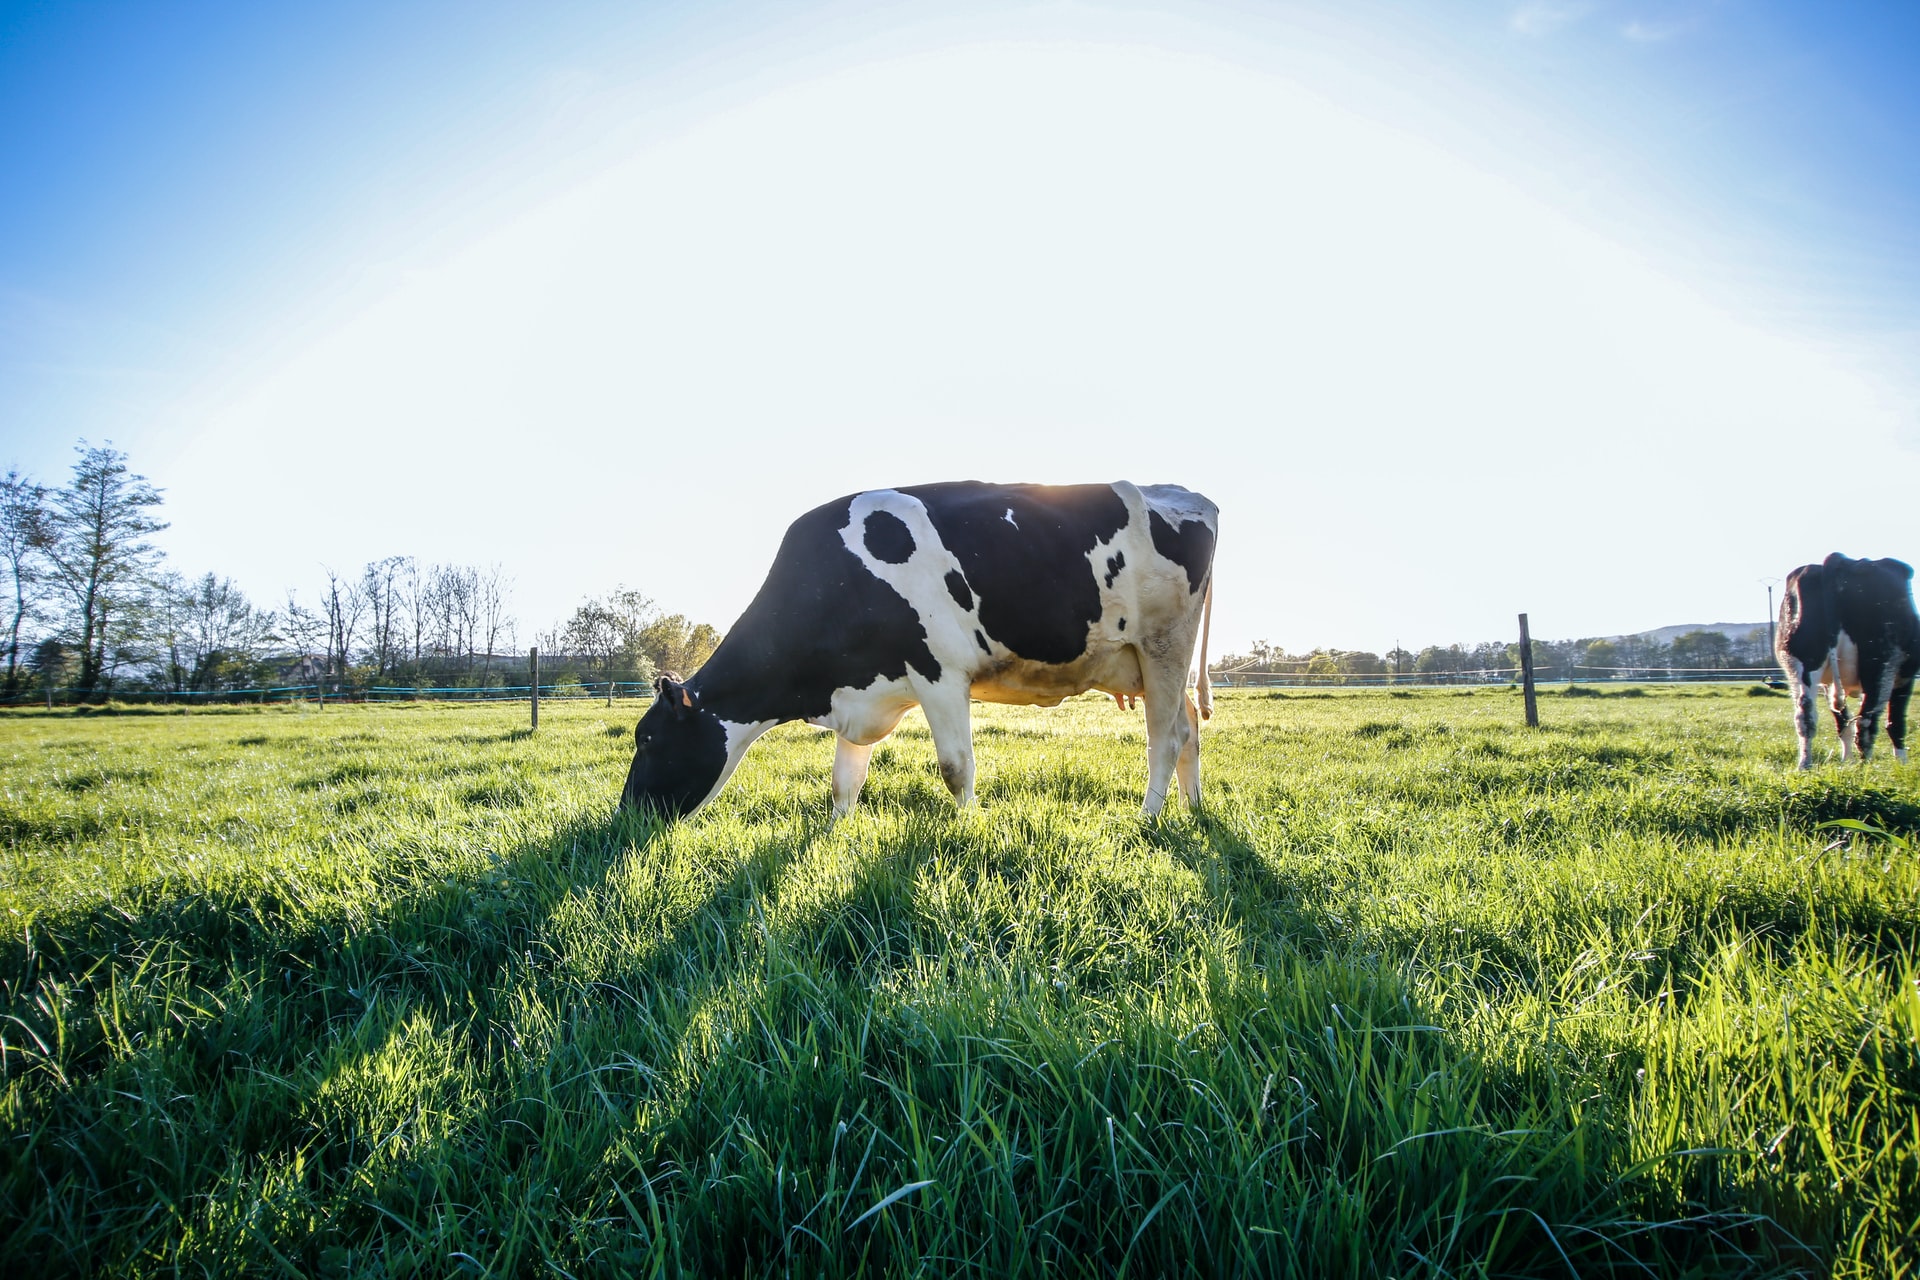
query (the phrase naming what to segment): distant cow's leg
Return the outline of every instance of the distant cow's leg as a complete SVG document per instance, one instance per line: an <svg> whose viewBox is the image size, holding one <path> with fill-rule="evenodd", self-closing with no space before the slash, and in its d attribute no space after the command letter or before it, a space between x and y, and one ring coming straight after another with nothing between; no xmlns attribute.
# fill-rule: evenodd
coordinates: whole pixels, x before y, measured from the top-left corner
<svg viewBox="0 0 1920 1280"><path fill-rule="evenodd" d="M873 744L859 745L842 736L836 735L836 747L832 769L833 815L836 819L844 816L853 809L867 777Z"/></svg>
<svg viewBox="0 0 1920 1280"><path fill-rule="evenodd" d="M1862 699L1855 723L1856 746L1862 763L1870 759L1879 727L1880 719L1890 700L1896 672L1892 664L1872 661L1863 656L1859 664Z"/></svg>
<svg viewBox="0 0 1920 1280"><path fill-rule="evenodd" d="M966 684L959 684L956 689L947 689L939 685L923 686L922 706L933 740L942 777L960 808L970 807L974 802L975 765L971 740L970 693Z"/></svg>
<svg viewBox="0 0 1920 1280"><path fill-rule="evenodd" d="M1174 780L1176 769L1194 731L1188 712L1184 670L1163 662L1144 662L1145 710L1149 772L1147 790L1143 802L1143 814L1154 817L1161 811ZM1196 748L1194 782L1196 790L1188 802L1197 803L1197 752Z"/></svg>
<svg viewBox="0 0 1920 1280"><path fill-rule="evenodd" d="M1184 799L1191 808L1199 809L1201 796L1199 710L1190 697L1184 699L1185 721L1189 732L1176 763L1176 776Z"/></svg>
<svg viewBox="0 0 1920 1280"><path fill-rule="evenodd" d="M1816 702L1818 693L1817 672L1797 660L1788 659L1785 663L1795 710L1794 720L1799 747L1798 768L1804 771L1812 768L1812 742L1817 726L1818 714Z"/></svg>
<svg viewBox="0 0 1920 1280"><path fill-rule="evenodd" d="M1904 670L1895 681L1888 703L1888 736L1895 750L1897 761L1902 764L1909 762L1906 746L1906 717L1915 674L1912 670Z"/></svg>
<svg viewBox="0 0 1920 1280"><path fill-rule="evenodd" d="M1840 742L1840 757L1843 762L1849 760L1853 754L1854 744L1847 701L1847 692L1837 670L1837 664L1829 662L1822 676L1827 688L1829 706Z"/></svg>

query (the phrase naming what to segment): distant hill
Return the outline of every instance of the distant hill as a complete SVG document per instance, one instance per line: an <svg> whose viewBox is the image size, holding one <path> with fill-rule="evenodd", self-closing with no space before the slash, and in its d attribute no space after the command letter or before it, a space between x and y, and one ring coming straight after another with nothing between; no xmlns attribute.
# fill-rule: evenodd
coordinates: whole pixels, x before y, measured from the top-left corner
<svg viewBox="0 0 1920 1280"><path fill-rule="evenodd" d="M1735 641L1743 641L1756 629L1765 631L1769 623L1763 620L1759 622L1741 624L1725 623L1672 625L1640 633L1630 633L1660 642L1670 644L1681 635L1696 631L1709 631L1718 632ZM1625 636L1615 636L1608 639L1621 639Z"/></svg>

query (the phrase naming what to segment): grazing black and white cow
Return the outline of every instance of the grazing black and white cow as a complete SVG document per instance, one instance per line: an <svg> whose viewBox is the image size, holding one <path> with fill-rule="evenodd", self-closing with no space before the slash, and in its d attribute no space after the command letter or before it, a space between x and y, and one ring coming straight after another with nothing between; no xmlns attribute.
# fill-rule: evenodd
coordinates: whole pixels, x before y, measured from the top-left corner
<svg viewBox="0 0 1920 1280"><path fill-rule="evenodd" d="M1198 720L1212 713L1202 637L1197 708L1186 694L1189 667L1209 611L1218 508L1205 497L1178 486L1129 484L1054 486L958 482L858 493L815 508L789 526L764 585L706 663L685 683L666 675L656 682L656 699L640 721L622 803L681 817L714 797L758 735L783 722L804 720L838 735L831 780L836 817L853 807L866 777L871 751L915 704L924 710L944 780L962 807L975 798L970 700L1049 706L1092 689L1146 701L1148 771L1144 812L1157 814L1176 775L1188 804L1200 803Z"/></svg>
<svg viewBox="0 0 1920 1280"><path fill-rule="evenodd" d="M1906 763L1906 711L1920 657L1920 626L1911 591L1913 567L1894 559L1856 560L1834 552L1820 564L1801 566L1789 575L1780 610L1775 652L1787 675L1795 703L1800 769L1812 767L1811 745L1817 721L1816 684L1826 684L1844 761L1856 748L1863 762L1870 757L1883 710L1898 761ZM1849 736L1848 695L1862 698Z"/></svg>

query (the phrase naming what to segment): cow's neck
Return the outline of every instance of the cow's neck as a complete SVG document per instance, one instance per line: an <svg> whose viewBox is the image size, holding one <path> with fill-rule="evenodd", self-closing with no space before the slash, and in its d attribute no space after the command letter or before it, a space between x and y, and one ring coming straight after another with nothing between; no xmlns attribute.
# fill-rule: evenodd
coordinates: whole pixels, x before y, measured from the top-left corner
<svg viewBox="0 0 1920 1280"><path fill-rule="evenodd" d="M698 705L718 718L726 732L726 762L702 805L711 800L728 781L754 740L789 717L780 716L769 693L775 672L755 670L763 664L745 660L741 645L730 652L725 640L705 664L686 682Z"/></svg>
<svg viewBox="0 0 1920 1280"><path fill-rule="evenodd" d="M780 721L777 705L780 672L768 656L758 652L759 646L736 642L729 636L686 683L700 706L730 723L745 724L768 720Z"/></svg>

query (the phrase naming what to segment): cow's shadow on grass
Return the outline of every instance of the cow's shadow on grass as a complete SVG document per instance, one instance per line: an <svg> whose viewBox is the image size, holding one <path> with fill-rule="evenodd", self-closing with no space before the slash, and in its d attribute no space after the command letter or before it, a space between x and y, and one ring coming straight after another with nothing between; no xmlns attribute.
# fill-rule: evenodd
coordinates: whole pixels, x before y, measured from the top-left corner
<svg viewBox="0 0 1920 1280"><path fill-rule="evenodd" d="M342 1143L316 1131L315 1095L358 1048L376 1052L413 1019L437 1029L447 1051L488 1062L516 1052L523 1033L510 1002L528 986L569 980L550 940L557 913L598 897L629 858L647 859L666 837L665 827L646 817L604 810L567 821L458 875L408 875L388 897L332 900L321 909L266 877L230 894L164 882L145 887L142 902L117 901L43 916L0 944L0 1009L9 1032L0 1039L0 1079L18 1084L17 1135L33 1139L37 1156L0 1172L0 1214L11 1220L0 1241L10 1255L81 1273L117 1269L127 1258L96 1251L148 1211L155 1198L184 1206L206 1199L237 1170L311 1148L313 1177L341 1172L379 1146L378 1134L352 1131ZM717 887L722 896L750 893L742 881ZM663 955L686 941L670 937Z"/></svg>
<svg viewBox="0 0 1920 1280"><path fill-rule="evenodd" d="M47 1063L36 1047L63 1039L60 1074L72 1083L98 1066L115 1038L114 1018L131 1015L121 990L111 1011L103 997L127 975L164 971L179 990L218 994L219 1015L205 1018L203 1058L245 1053L231 1038L258 1024L282 1037L297 1024L314 1034L343 1017L351 1018L383 989L404 989L451 1004L464 981L530 951L556 906L572 894L594 892L628 856L641 855L661 837L661 824L631 813L603 812L579 817L459 875L408 876L387 898L332 900L321 909L267 877L227 894L165 879L141 886L136 901L120 900L39 916L29 929L0 943L0 994L24 1035L5 1044L8 1074ZM62 993L61 1027L29 995L48 986ZM256 1020L244 1007L253 999L274 1004L273 1016ZM191 1028L200 1020L175 1009L168 1021ZM122 1045L145 1038L124 1034Z"/></svg>

